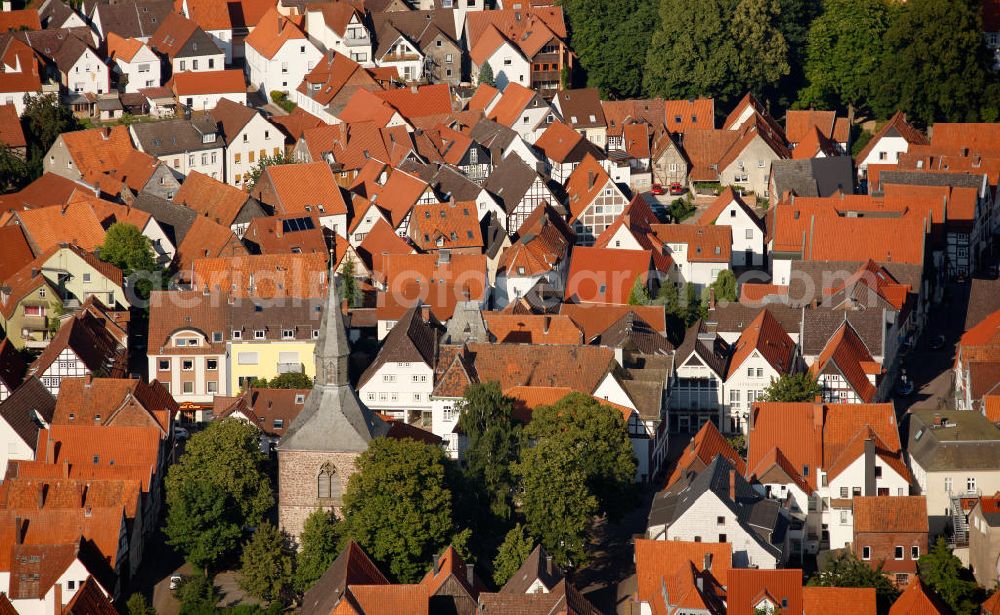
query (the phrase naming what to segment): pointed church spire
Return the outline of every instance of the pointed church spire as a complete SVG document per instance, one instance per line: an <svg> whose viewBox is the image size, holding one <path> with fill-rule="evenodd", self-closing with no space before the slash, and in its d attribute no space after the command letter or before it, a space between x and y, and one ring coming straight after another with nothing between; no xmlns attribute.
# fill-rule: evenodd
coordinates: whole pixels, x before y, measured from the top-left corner
<svg viewBox="0 0 1000 615"><path fill-rule="evenodd" d="M339 286L330 274L326 304L322 314L318 338L314 351L316 374L315 384L322 386L349 386L348 363L350 352L340 299Z"/></svg>

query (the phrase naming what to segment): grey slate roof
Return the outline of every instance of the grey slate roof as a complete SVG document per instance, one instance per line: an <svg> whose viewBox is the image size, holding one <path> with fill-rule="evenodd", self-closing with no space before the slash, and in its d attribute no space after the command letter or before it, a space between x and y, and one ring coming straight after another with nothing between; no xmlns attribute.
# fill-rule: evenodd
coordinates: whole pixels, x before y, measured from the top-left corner
<svg viewBox="0 0 1000 615"><path fill-rule="evenodd" d="M36 448L38 432L41 428L36 416L48 423L52 420L55 408L56 400L35 376L30 376L5 400L0 405L0 419L7 423L16 434L32 449Z"/></svg>
<svg viewBox="0 0 1000 615"><path fill-rule="evenodd" d="M173 9L173 2L169 0L137 0L118 2L107 4L101 3L96 5L95 20L99 20L104 38L109 32L113 32L125 38L144 38L151 37L162 23L165 18Z"/></svg>
<svg viewBox="0 0 1000 615"><path fill-rule="evenodd" d="M536 170L527 165L520 157L511 155L504 159L495 167L484 185L487 191L494 195L507 212L508 214L512 213L539 176Z"/></svg>
<svg viewBox="0 0 1000 615"><path fill-rule="evenodd" d="M725 305L719 305L710 311L706 319L711 327L718 333L742 333L759 314L762 309L766 309L777 321L782 327L784 331L790 335L799 334L802 314L802 309L781 304L769 304L763 307L753 307L738 303L729 303Z"/></svg>
<svg viewBox="0 0 1000 615"><path fill-rule="evenodd" d="M883 310L876 309L864 310L846 310L819 307L803 311L802 331L799 344L803 355L819 355L829 340L846 320L851 324L871 354L876 357L883 355L885 338L884 326L885 316Z"/></svg>
<svg viewBox="0 0 1000 615"><path fill-rule="evenodd" d="M311 451L362 452L366 450L370 441L387 433L390 427L361 403L347 376L347 364L350 352L336 285L331 282L320 326L319 338L315 346L316 377L313 389L307 398L304 407L278 443L278 449L285 451Z"/></svg>
<svg viewBox="0 0 1000 615"><path fill-rule="evenodd" d="M879 180L882 185L889 184L903 184L929 186L939 186L966 187L980 189L984 181L984 174L978 174L920 171L885 171L879 174Z"/></svg>
<svg viewBox="0 0 1000 615"><path fill-rule="evenodd" d="M971 287L968 300L965 307L966 311L964 322L964 332L982 322L986 317L1000 309L1000 279L996 280L973 278L971 282Z"/></svg>
<svg viewBox="0 0 1000 615"><path fill-rule="evenodd" d="M654 498L649 516L648 526L669 526L680 518L707 492L712 491L724 505L732 511L741 527L751 535L756 537L758 543L776 557L780 557L783 550L782 546L788 525L785 516L781 514L779 502L764 498L756 492L747 480L721 455L717 455L700 473L682 477L667 489L657 494ZM730 498L730 479L734 481L735 500Z"/></svg>
<svg viewBox="0 0 1000 615"><path fill-rule="evenodd" d="M847 278L856 273L864 263L857 261L792 261L788 295L790 304L798 306L809 305L814 297L822 301L822 293L823 289L842 285ZM915 290L920 288L924 269L919 265L894 262L879 263L899 284L906 284Z"/></svg>
<svg viewBox="0 0 1000 615"><path fill-rule="evenodd" d="M524 594L536 581L540 581L549 590L553 589L564 577L560 568L552 559L544 548L539 544L534 549L518 570L513 574L504 586L500 589L500 593L507 593Z"/></svg>
<svg viewBox="0 0 1000 615"><path fill-rule="evenodd" d="M151 215L161 227L175 246L179 245L184 238L198 216L197 212L187 207L183 206L149 193L142 192L135 199L132 206Z"/></svg>
<svg viewBox="0 0 1000 615"><path fill-rule="evenodd" d="M706 333L703 321L699 321L687 329L683 341L676 351L675 362L678 366L685 364L693 354L703 364L713 371L721 379L725 379L730 353L730 347L716 333Z"/></svg>
<svg viewBox="0 0 1000 615"><path fill-rule="evenodd" d="M904 436L909 454L924 471L977 470L997 470L1000 457L1000 429L979 412L967 411L923 409L910 412L904 426ZM945 419L947 426L934 428L935 414Z"/></svg>
<svg viewBox="0 0 1000 615"><path fill-rule="evenodd" d="M209 143L203 143L203 136L207 134L218 135L218 128L215 119L207 115L189 120L185 119L176 119L157 122L139 123L134 124L130 127L141 150L155 157L222 148L224 140L217 136L215 140Z"/></svg>
<svg viewBox="0 0 1000 615"><path fill-rule="evenodd" d="M441 340L441 344L485 343L491 341L483 318L479 303L474 301L463 301L458 303L451 319L447 323L446 330Z"/></svg>
<svg viewBox="0 0 1000 615"><path fill-rule="evenodd" d="M371 14L377 40L377 48L373 56L379 58L386 54L393 43L401 36L416 44L418 48L422 50L441 33L454 44L457 40L453 10L448 9L422 10L376 13Z"/></svg>
<svg viewBox="0 0 1000 615"><path fill-rule="evenodd" d="M398 168L418 177L427 183L441 196L450 195L450 199L458 201L471 201L476 199L482 190L480 186L449 165L431 163L426 164L406 159Z"/></svg>
<svg viewBox="0 0 1000 615"><path fill-rule="evenodd" d="M646 354L670 354L675 348L666 338L653 328L633 311L628 311L605 330L596 336L592 342L599 345L636 351Z"/></svg>
<svg viewBox="0 0 1000 615"><path fill-rule="evenodd" d="M422 362L434 369L437 350L438 332L432 324L423 321L420 315L422 310L421 305L415 305L408 310L392 328L386 336L375 359L363 373L358 383L359 387L368 381L385 363L404 362Z"/></svg>
<svg viewBox="0 0 1000 615"><path fill-rule="evenodd" d="M776 160L772 162L772 172L777 192L780 195L790 191L798 196L807 197L828 197L839 191L845 194L854 194L854 174L852 160L849 156L835 156L833 157L804 159L800 160Z"/></svg>

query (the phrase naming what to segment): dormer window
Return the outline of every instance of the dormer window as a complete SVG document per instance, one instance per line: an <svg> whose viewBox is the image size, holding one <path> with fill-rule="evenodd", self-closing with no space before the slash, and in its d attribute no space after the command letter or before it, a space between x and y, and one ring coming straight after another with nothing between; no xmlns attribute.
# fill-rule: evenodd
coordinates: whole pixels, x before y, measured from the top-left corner
<svg viewBox="0 0 1000 615"><path fill-rule="evenodd" d="M216 137L215 133L207 133L202 136L202 142L205 144L210 143L214 143L216 139Z"/></svg>

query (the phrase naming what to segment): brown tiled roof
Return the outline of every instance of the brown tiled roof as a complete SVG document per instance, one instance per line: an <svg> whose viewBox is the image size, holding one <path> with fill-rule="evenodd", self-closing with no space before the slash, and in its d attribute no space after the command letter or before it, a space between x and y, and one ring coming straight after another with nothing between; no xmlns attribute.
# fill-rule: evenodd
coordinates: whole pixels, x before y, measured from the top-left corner
<svg viewBox="0 0 1000 615"><path fill-rule="evenodd" d="M665 99L630 99L632 100L602 101L602 105L607 123L609 136L621 136L625 125L632 123L644 123L649 125L655 133L661 131L665 128ZM706 128L714 127L714 123L707 123Z"/></svg>
<svg viewBox="0 0 1000 615"><path fill-rule="evenodd" d="M16 109L13 104L0 105L0 144L5 144L13 148L21 148L26 147L26 141L24 135Z"/></svg>
<svg viewBox="0 0 1000 615"><path fill-rule="evenodd" d="M530 345L508 344L470 344L469 349L474 367L481 382L498 381L504 390L519 386L565 387L588 394L593 393L615 364L614 350L593 346Z"/></svg>
<svg viewBox="0 0 1000 615"><path fill-rule="evenodd" d="M746 471L746 464L729 442L720 432L712 421L707 421L684 448L672 469L663 488L669 487L691 470L698 472L709 464L716 455L723 455L742 476Z"/></svg>
<svg viewBox="0 0 1000 615"><path fill-rule="evenodd" d="M652 268L652 253L647 250L631 250L580 246L574 249L566 284L565 299L572 302L583 303L597 303L628 304L629 297L637 279L643 284L648 284L647 277Z"/></svg>
<svg viewBox="0 0 1000 615"><path fill-rule="evenodd" d="M365 585L389 585L388 580L354 540L350 540L330 566L313 587L305 593L302 602L302 615L332 615L350 586Z"/></svg>
<svg viewBox="0 0 1000 615"><path fill-rule="evenodd" d="M585 146L587 142L584 137L563 122L552 122L535 142L535 146L541 150L547 158L558 163L571 162L570 155L575 152L583 153L591 149Z"/></svg>
<svg viewBox="0 0 1000 615"><path fill-rule="evenodd" d="M853 389L861 400L867 403L873 401L877 391L868 378L868 367L874 364L873 358L861 339L849 322L845 321L828 343L810 368L811 377L816 377L825 372L831 362Z"/></svg>
<svg viewBox="0 0 1000 615"><path fill-rule="evenodd" d="M418 86L415 92L412 88L399 88L373 91L374 95L386 102L404 118L408 120L430 116L451 114L452 110L451 93L449 84L433 84Z"/></svg>
<svg viewBox="0 0 1000 615"><path fill-rule="evenodd" d="M117 611L111 602L100 589L93 576L86 580L67 605L63 609L63 615L116 615Z"/></svg>
<svg viewBox="0 0 1000 615"><path fill-rule="evenodd" d="M658 219L647 201L641 194L636 194L618 217L598 237L594 244L595 247L610 248L611 244L620 230L624 228L643 249L651 252L656 270L665 273L670 271L674 261L672 257L666 253L663 243L652 231L653 225L659 223Z"/></svg>
<svg viewBox="0 0 1000 615"><path fill-rule="evenodd" d="M580 345L585 343L581 329L568 315L524 315L504 314L496 312L483 312L483 318L488 330L497 343Z"/></svg>
<svg viewBox="0 0 1000 615"><path fill-rule="evenodd" d="M927 504L925 496L899 496L894 499L882 498L875 496L866 497L856 496L853 500L854 535L861 533L917 533L926 534L928 530Z"/></svg>
<svg viewBox="0 0 1000 615"><path fill-rule="evenodd" d="M32 251L19 224L0 227L0 282L3 282L34 259Z"/></svg>
<svg viewBox="0 0 1000 615"><path fill-rule="evenodd" d="M31 546L73 543L79 541L81 537L95 545L106 562L114 568L117 559L120 533L124 519L123 511L119 506L106 508L48 509L36 510L0 511L0 524L6 525L14 523L15 517L20 517L23 524L23 544Z"/></svg>
<svg viewBox="0 0 1000 615"><path fill-rule="evenodd" d="M575 238L575 234L558 213L547 203L543 202L526 218L517 232L517 241L502 253L498 267L498 272L506 271L508 277L521 276L532 276L552 270L567 256Z"/></svg>
<svg viewBox="0 0 1000 615"><path fill-rule="evenodd" d="M606 125L606 121L601 103L600 94L598 88L580 88L582 89L562 90L556 94L555 102L558 106L565 121L574 128L590 128L599 127L603 129Z"/></svg>
<svg viewBox="0 0 1000 615"><path fill-rule="evenodd" d="M767 597L778 606L787 603L787 607L782 607L782 611L790 613L802 613L802 571L797 569L774 570L754 569L731 569L728 576L729 582L727 588L727 614L732 615L753 615L757 604L762 597Z"/></svg>
<svg viewBox="0 0 1000 615"><path fill-rule="evenodd" d="M286 297L311 298L322 296L327 283L328 258L325 253L273 254L197 259L192 264L192 282L198 290L207 286L211 290L217 289L236 297L252 297L266 299Z"/></svg>
<svg viewBox="0 0 1000 615"><path fill-rule="evenodd" d="M139 380L120 378L96 378L88 377L63 378L60 382L60 389L52 424L73 425L107 425L160 426L164 437L168 437L170 419L179 409L173 398L162 384L155 380L150 383Z"/></svg>
<svg viewBox="0 0 1000 615"><path fill-rule="evenodd" d="M9 595L15 600L44 600L46 595L58 579L65 573L76 558L79 542L75 541L59 544L33 545L15 544L11 546L12 552L10 572Z"/></svg>
<svg viewBox="0 0 1000 615"><path fill-rule="evenodd" d="M598 615L602 612L595 607L576 589L563 579L547 593L485 593L480 594L479 612L488 614L523 615Z"/></svg>
<svg viewBox="0 0 1000 615"><path fill-rule="evenodd" d="M688 262L708 262L729 263L731 258L732 238L732 228L724 225L715 225L703 226L676 224L656 224L652 226L653 233L665 244L674 243L682 243L687 245L686 254Z"/></svg>
<svg viewBox="0 0 1000 615"><path fill-rule="evenodd" d="M108 329L106 323L87 312L81 312L61 325L58 332L28 370L30 375L41 377L56 360L63 350L71 349L91 373L99 371L109 377L118 377L125 374L127 355L126 350Z"/></svg>
<svg viewBox="0 0 1000 615"><path fill-rule="evenodd" d="M243 237L243 243L256 245L256 251L251 245L251 252L263 254L296 253L326 253L328 249L324 234L323 228L314 217L303 218L299 216L263 216L252 219ZM302 223L288 223L292 219L312 221L311 226L301 229ZM335 239L340 239L340 235L335 235ZM338 263L340 257L338 251Z"/></svg>
<svg viewBox="0 0 1000 615"><path fill-rule="evenodd" d="M409 236L418 249L426 252L438 249L450 249L471 248L482 249L483 243L477 212L477 207L475 201L463 202L453 202L434 204L417 204L413 206L409 227Z"/></svg>
<svg viewBox="0 0 1000 615"><path fill-rule="evenodd" d="M79 201L60 206L52 206L16 212L15 215L23 229L33 251L37 254L43 253L60 243L74 243L86 250L91 251L103 244L105 232L92 207L84 201Z"/></svg>
<svg viewBox="0 0 1000 615"><path fill-rule="evenodd" d="M174 196L173 202L187 207L223 226L229 226L233 224L249 197L246 192L217 180L209 176L193 170L186 177L180 188Z"/></svg>
<svg viewBox="0 0 1000 615"><path fill-rule="evenodd" d="M0 92L17 94L41 92L41 83L38 59L30 47L12 36L4 37L0 34L0 58L6 66L21 66L20 72L9 71L0 71Z"/></svg>
<svg viewBox="0 0 1000 615"><path fill-rule="evenodd" d="M36 447L38 440L38 434L41 427L38 417L47 422L51 421L54 411L56 401L36 377L28 377L11 395L0 404L0 417L32 450Z"/></svg>
<svg viewBox="0 0 1000 615"><path fill-rule="evenodd" d="M199 28L198 24L179 13L168 12L149 40L149 45L158 52L165 55L170 59L174 58Z"/></svg>
<svg viewBox="0 0 1000 615"><path fill-rule="evenodd" d="M20 385L24 378L27 369L27 365L20 353L14 346L8 337L0 341L0 380L7 388L9 393Z"/></svg>
<svg viewBox="0 0 1000 615"><path fill-rule="evenodd" d="M842 140L835 137L834 132L836 121L836 111L818 110L788 110L785 119L785 132L789 143L802 143L808 135L815 134L815 129L819 129L824 137L838 141ZM846 137L842 141L847 142Z"/></svg>
<svg viewBox="0 0 1000 615"><path fill-rule="evenodd" d="M177 248L176 259L182 272L192 267L197 260L233 257L247 254L246 249L228 226L217 223L205 216L197 216Z"/></svg>
<svg viewBox="0 0 1000 615"><path fill-rule="evenodd" d="M757 317L748 326L733 345L727 380L735 376L739 369L743 368L744 362L756 351L780 374L788 373L793 369L792 360L794 356L795 344L775 317L767 310L761 310Z"/></svg>
<svg viewBox="0 0 1000 615"><path fill-rule="evenodd" d="M439 332L433 324L425 322L421 316L421 310L418 305L408 309L405 313L388 332L375 358L361 376L357 386L361 387L377 374L378 370L387 364L404 362L409 363L424 363L434 370L436 360Z"/></svg>
<svg viewBox="0 0 1000 615"><path fill-rule="evenodd" d="M925 145L930 143L925 135L907 122L904 112L898 111L890 120L877 131L863 148L858 153L855 157L855 161L862 162L869 155L871 151L878 143L880 139L891 134L899 135L910 144L920 144Z"/></svg>
<svg viewBox="0 0 1000 615"><path fill-rule="evenodd" d="M654 330L662 334L666 335L666 324L664 312L659 306L641 306L599 303L579 304L564 303L559 306L561 314L568 315L578 324L583 331L585 340L591 340L607 329L615 322L631 311L652 326Z"/></svg>

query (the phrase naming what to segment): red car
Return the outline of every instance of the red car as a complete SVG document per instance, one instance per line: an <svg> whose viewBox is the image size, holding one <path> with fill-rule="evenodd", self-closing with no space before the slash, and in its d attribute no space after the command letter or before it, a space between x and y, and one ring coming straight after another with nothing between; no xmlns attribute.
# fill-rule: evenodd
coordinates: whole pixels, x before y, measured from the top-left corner
<svg viewBox="0 0 1000 615"><path fill-rule="evenodd" d="M670 184L669 189L670 195L680 195L684 193L684 189L680 182L674 182Z"/></svg>
<svg viewBox="0 0 1000 615"><path fill-rule="evenodd" d="M664 195L666 192L662 184L654 183L651 187L651 193L658 196L660 195Z"/></svg>

